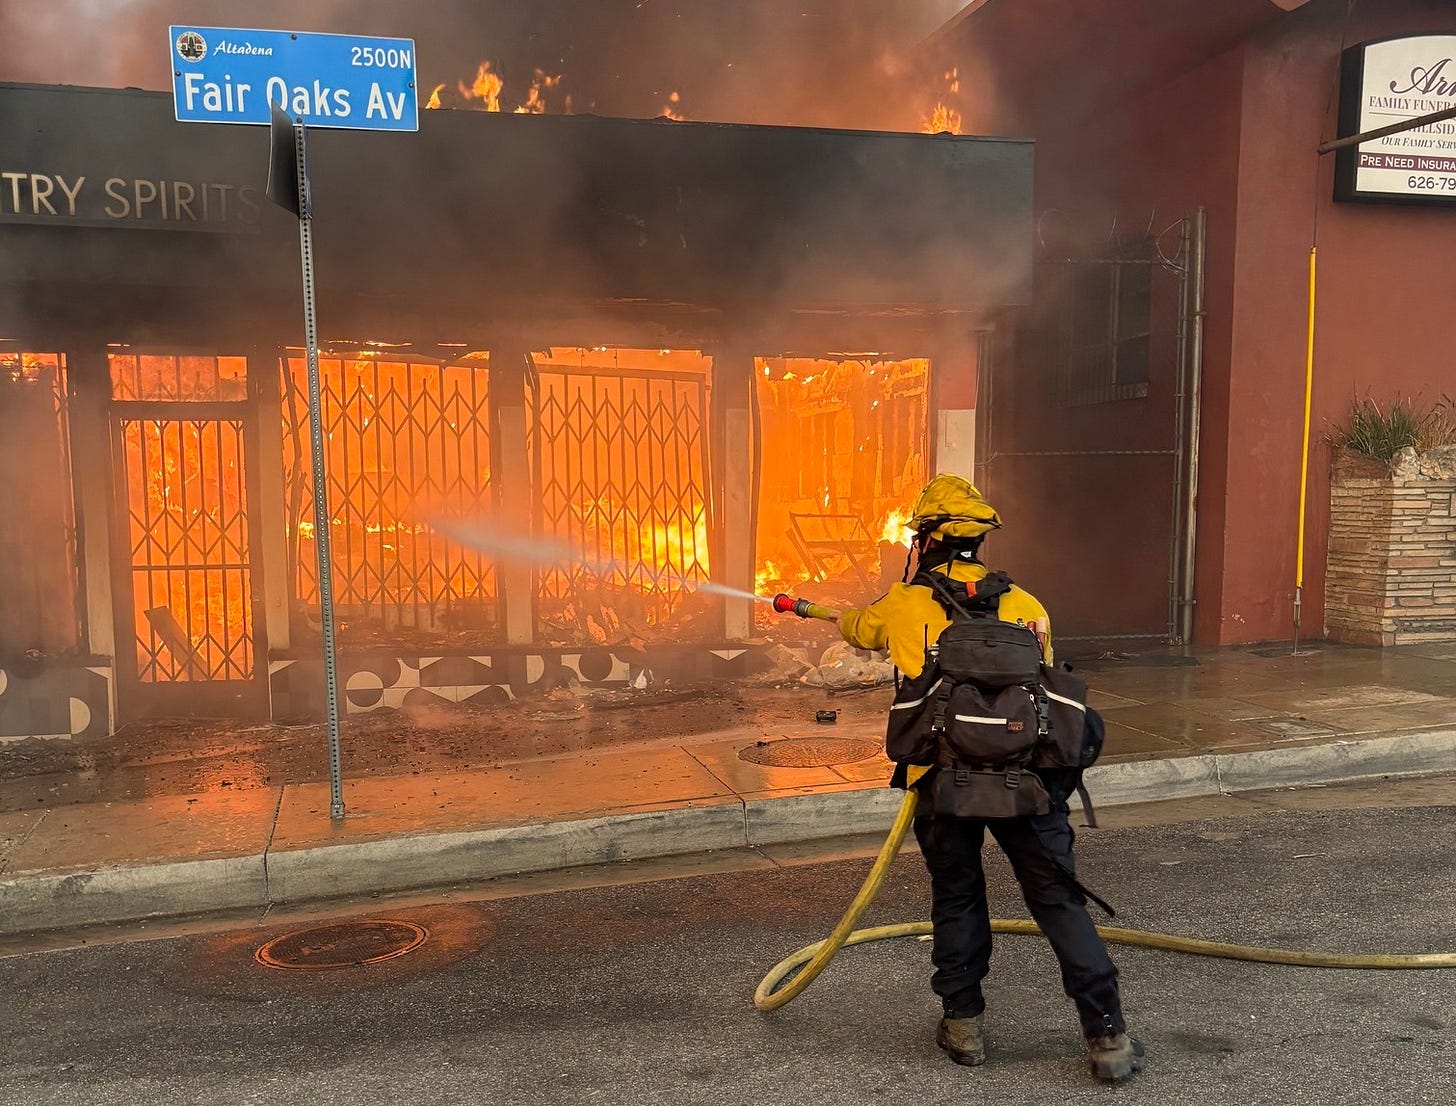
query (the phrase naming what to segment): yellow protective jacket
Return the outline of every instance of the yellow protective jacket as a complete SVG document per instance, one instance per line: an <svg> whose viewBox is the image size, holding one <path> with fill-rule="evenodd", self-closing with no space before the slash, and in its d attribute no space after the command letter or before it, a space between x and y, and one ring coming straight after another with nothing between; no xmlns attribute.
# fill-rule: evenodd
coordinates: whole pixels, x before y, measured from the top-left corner
<svg viewBox="0 0 1456 1106"><path fill-rule="evenodd" d="M912 679L923 671L926 645L935 642L951 622L930 588L920 585L896 583L885 596L866 607L843 612L838 624L844 639L856 647L869 650L888 649L892 661L898 669ZM1015 585L1001 598L998 610L1000 620L1028 627L1035 633L1041 643L1044 662L1050 666L1054 661L1048 612L1036 598ZM933 570L948 574L954 580L973 584L987 575L988 569L979 563L956 560Z"/></svg>

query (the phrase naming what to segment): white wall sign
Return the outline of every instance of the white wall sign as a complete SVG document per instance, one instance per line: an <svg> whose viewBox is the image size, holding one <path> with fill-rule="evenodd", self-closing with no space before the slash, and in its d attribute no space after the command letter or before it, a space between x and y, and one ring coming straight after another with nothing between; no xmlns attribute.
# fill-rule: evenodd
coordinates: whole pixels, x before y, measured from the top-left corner
<svg viewBox="0 0 1456 1106"><path fill-rule="evenodd" d="M1361 133L1456 106L1456 34L1396 38L1360 44L1346 50L1341 60L1340 135ZM1338 153L1335 194L1337 200L1431 204L1456 203L1456 118L1397 133Z"/></svg>

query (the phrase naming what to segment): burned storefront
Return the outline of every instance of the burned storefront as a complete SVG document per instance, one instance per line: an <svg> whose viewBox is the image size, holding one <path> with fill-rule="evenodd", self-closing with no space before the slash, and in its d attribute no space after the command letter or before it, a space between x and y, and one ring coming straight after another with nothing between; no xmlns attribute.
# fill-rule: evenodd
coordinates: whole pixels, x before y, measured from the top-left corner
<svg viewBox="0 0 1456 1106"><path fill-rule="evenodd" d="M753 663L757 605L697 590L702 582L775 590L812 580L845 599L873 595L904 554L897 511L931 469L973 466L977 344L998 309L1030 301L1031 146L1023 141L438 110L412 135L318 132L310 148L316 202L323 406L343 690L353 712L419 701L494 702L567 679L606 686L665 676L743 674ZM98 737L128 719L171 714L295 719L322 708L296 235L290 218L261 199L267 141L261 129L178 124L161 94L0 85L0 447L11 493L0 515L0 736Z"/></svg>

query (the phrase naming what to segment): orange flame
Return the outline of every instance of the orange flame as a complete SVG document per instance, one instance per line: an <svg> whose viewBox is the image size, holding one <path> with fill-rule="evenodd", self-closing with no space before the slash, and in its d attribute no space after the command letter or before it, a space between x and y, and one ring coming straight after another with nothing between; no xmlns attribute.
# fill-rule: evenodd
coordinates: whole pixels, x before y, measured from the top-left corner
<svg viewBox="0 0 1456 1106"><path fill-rule="evenodd" d="M681 112L681 98L679 92L673 90L668 97L668 101L664 106L661 113L661 117L674 121L683 121L685 117Z"/></svg>
<svg viewBox="0 0 1456 1106"><path fill-rule="evenodd" d="M755 593L761 595L777 589L778 585L785 582L786 578L782 573L777 564L771 559L767 559L755 574Z"/></svg>
<svg viewBox="0 0 1456 1106"><path fill-rule="evenodd" d="M931 113L922 123L922 133L932 134L947 133L954 135L961 135L963 123L961 113L952 107L942 102L937 104Z"/></svg>
<svg viewBox="0 0 1456 1106"><path fill-rule="evenodd" d="M928 134L947 133L957 135L964 134L962 114L952 103L959 92L960 87L958 67L952 67L943 74L947 90L946 96L937 103L929 115L922 120L921 131Z"/></svg>
<svg viewBox="0 0 1456 1106"><path fill-rule="evenodd" d="M470 86L466 86L463 81L457 84L458 93L466 101L478 100L482 102L482 110L489 112L497 112L501 110L500 95L504 87L504 80L494 72L489 61L481 61L474 80Z"/></svg>
<svg viewBox="0 0 1456 1106"><path fill-rule="evenodd" d="M909 510L904 508L895 508L889 512L881 528L879 539L882 542L897 544L908 548L912 542L914 531L908 524L911 516Z"/></svg>
<svg viewBox="0 0 1456 1106"><path fill-rule="evenodd" d="M562 79L560 75L548 75L538 68L529 89L527 100L513 110L518 114L544 114L546 110L546 104L542 91L548 91L559 85Z"/></svg>

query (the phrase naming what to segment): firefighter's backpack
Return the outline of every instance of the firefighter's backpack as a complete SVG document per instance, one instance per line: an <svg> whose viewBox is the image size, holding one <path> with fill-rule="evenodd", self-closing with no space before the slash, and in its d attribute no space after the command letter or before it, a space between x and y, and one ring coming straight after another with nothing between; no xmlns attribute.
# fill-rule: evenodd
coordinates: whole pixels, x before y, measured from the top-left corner
<svg viewBox="0 0 1456 1106"><path fill-rule="evenodd" d="M999 620L999 603L1013 583L1004 573L991 573L971 586L930 570L917 575L910 583L930 588L951 621L936 642L927 644L925 665L919 677L900 681L890 713L886 741L888 757L900 763L937 767L922 780L936 814L992 819L1047 813L1052 801L1045 780L1056 779L1081 793L1090 824L1096 825L1081 775L1100 755L1104 730L1095 714L1089 719L1086 684L1068 669L1045 666L1039 640L1029 628Z"/></svg>

